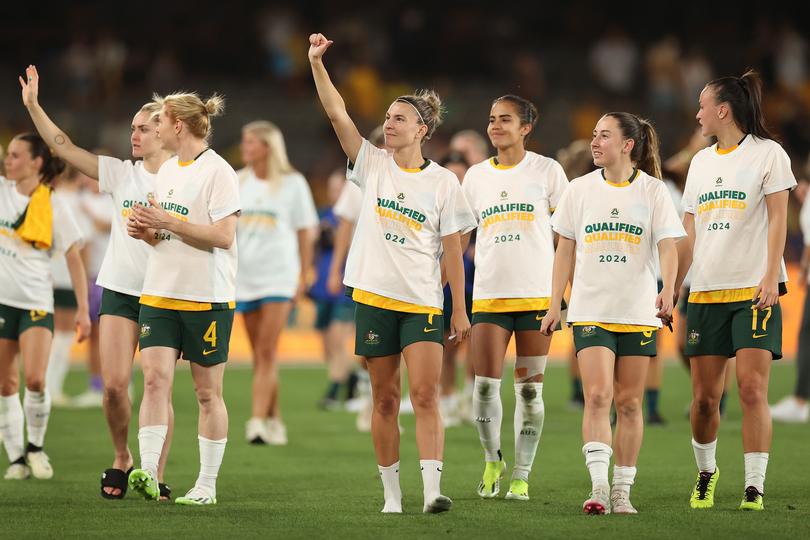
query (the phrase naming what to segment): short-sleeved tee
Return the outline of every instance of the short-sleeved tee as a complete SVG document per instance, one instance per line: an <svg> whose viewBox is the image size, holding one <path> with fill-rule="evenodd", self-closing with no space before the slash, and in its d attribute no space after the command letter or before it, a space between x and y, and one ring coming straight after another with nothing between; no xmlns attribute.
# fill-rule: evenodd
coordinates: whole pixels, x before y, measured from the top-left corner
<svg viewBox="0 0 810 540"><path fill-rule="evenodd" d="M0 177L0 284L0 304L26 310L37 310L53 312L53 283L51 267L51 258L54 252L66 253L75 243L82 241L82 232L67 206L57 197L51 197L53 216L53 240L52 247L46 250L38 249L18 236L13 227L27 207L30 198L19 193L14 182Z"/></svg>
<svg viewBox="0 0 810 540"><path fill-rule="evenodd" d="M83 191L80 198L80 209L89 223L90 228L87 232L86 251L86 271L89 278L96 278L99 274L109 246L111 237L112 223L114 216L114 208L112 199L107 193L96 193Z"/></svg>
<svg viewBox="0 0 810 540"><path fill-rule="evenodd" d="M727 153L718 153L716 144L697 153L690 164L684 195L684 210L695 216L695 241L691 274L691 292L752 288L759 284L767 269L768 216L765 196L781 191L793 189L797 184L791 169L789 157L777 142L767 139L761 139L748 135L738 147ZM784 283L788 278L783 260L779 280Z"/></svg>
<svg viewBox="0 0 810 540"><path fill-rule="evenodd" d="M402 302L441 310L443 303L440 264L443 237L456 233L464 233L475 228L475 219L462 193L457 177L450 171L431 161L419 169L406 171L398 167L392 156L364 140L358 154L351 178L362 190L362 206L346 267L344 283L348 286Z"/></svg>
<svg viewBox="0 0 810 540"><path fill-rule="evenodd" d="M362 202L362 193L359 187L352 181L345 182L338 199L335 204L333 211L336 216L352 223L356 223L360 214Z"/></svg>
<svg viewBox="0 0 810 540"><path fill-rule="evenodd" d="M532 152L528 152L515 167L504 168L491 159L472 166L465 175L462 190L478 221L475 254L476 275L473 292L473 299L546 298L551 296L551 281L554 253L553 233L550 223L551 215L569 184L562 167L555 160Z"/></svg>
<svg viewBox="0 0 810 540"><path fill-rule="evenodd" d="M810 248L810 203L810 198L806 198L802 206L799 217L800 227L802 232L805 249ZM808 281L810 284L810 273L808 273Z"/></svg>
<svg viewBox="0 0 810 540"><path fill-rule="evenodd" d="M285 174L276 181L259 180L251 171L244 171L240 186L240 198L242 205L242 212L239 220L237 237L240 248L237 277L237 301L246 302L269 296L293 298L298 287L301 267L297 234L299 230L315 228L318 224L318 216L309 186L305 178L299 173Z"/></svg>
<svg viewBox="0 0 810 540"><path fill-rule="evenodd" d="M88 219L81 210L81 198L79 190L63 189L57 187L52 193L52 197L59 200L59 202L75 220L82 234L82 241L85 242L88 237L88 231L90 231L91 224ZM71 290L73 287L71 279L64 254L59 251L53 250L51 256L51 268L54 288Z"/></svg>
<svg viewBox="0 0 810 540"><path fill-rule="evenodd" d="M141 296L147 263L152 248L143 241L132 238L127 234L126 223L135 203L148 207L147 195L156 191L156 175L149 173L144 169L142 160L134 162L106 156L99 156L99 190L111 194L113 203L113 218L111 223L110 240L101 265L96 282L100 286L113 291L135 296Z"/></svg>
<svg viewBox="0 0 810 540"><path fill-rule="evenodd" d="M602 170L597 170L572 181L563 196L552 218L553 229L561 235L576 242L576 264L567 318L568 322L595 322L660 327L662 322L656 316L655 300L658 295L653 253L661 239L685 237L685 231L665 184L641 171L635 172L633 181L620 184L610 184L604 179Z"/></svg>
<svg viewBox="0 0 810 540"><path fill-rule="evenodd" d="M185 242L175 234L164 230L158 232L160 241L156 244L148 260L142 295L198 302L213 303L234 302L236 292L237 240L227 249L218 248L200 249ZM210 225L240 211L239 188L236 174L232 167L212 149L208 149L189 165L181 165L176 157L171 158L162 165L157 174L156 189L157 200L164 209L176 218L193 224Z"/></svg>

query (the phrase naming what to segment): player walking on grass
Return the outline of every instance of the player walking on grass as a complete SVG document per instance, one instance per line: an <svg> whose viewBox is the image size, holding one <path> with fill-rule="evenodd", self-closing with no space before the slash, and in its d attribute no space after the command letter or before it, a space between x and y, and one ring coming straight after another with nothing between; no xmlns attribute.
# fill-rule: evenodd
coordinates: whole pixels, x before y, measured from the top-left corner
<svg viewBox="0 0 810 540"><path fill-rule="evenodd" d="M720 415L719 408L728 358L736 356L736 374L742 410L742 433L745 468L745 489L740 509L763 510L764 482L773 432L767 398L771 361L781 358L782 315L778 297L786 292L787 273L782 259L786 238L788 194L797 185L787 155L766 128L761 107L761 82L757 74L748 70L742 77L724 77L709 82L700 94L697 118L704 136L716 137L717 143L698 152L691 161L684 194L684 225L689 237L680 248L679 283L691 266L691 290L688 301L686 355L690 358L693 398L691 409L692 443L699 473L690 501L692 508L712 508L714 495L719 474L715 458Z"/></svg>
<svg viewBox="0 0 810 540"><path fill-rule="evenodd" d="M318 223L318 217L307 180L289 163L282 133L274 124L266 121L255 121L243 126L241 146L242 159L247 168L240 170L240 197L244 205L237 232L240 247L237 280L237 310L243 314L254 358L252 416L246 424L246 439L253 444L287 445L287 432L280 413L277 349L281 334L287 323L294 300L300 299L306 284L306 273L312 266L314 230Z"/></svg>
<svg viewBox="0 0 810 540"><path fill-rule="evenodd" d="M199 409L199 432L200 472L194 487L175 502L186 505L216 504L216 481L227 441L228 417L222 394L223 381L235 305L237 254L235 235L240 207L237 175L228 163L209 147L212 118L221 114L224 107L223 99L215 94L204 102L195 94L177 93L156 100L162 107L159 115L158 136L164 148L176 155L161 166L157 174L155 195L148 198L149 207L135 204L127 224L129 234L154 246L148 260L141 299L139 341L144 379L144 392L139 418L140 467L129 474L129 486L148 499L158 499L157 472L169 427L171 395L176 361L181 356L190 363Z"/></svg>
<svg viewBox="0 0 810 540"><path fill-rule="evenodd" d="M363 203L343 283L352 288L356 307L356 353L368 361L374 405L372 432L386 502L382 512L402 513L399 479L399 432L397 420L400 397L400 352L405 357L416 418L416 436L424 487L424 513L448 511L453 502L440 492L444 435L438 408L443 332L440 254L450 283L455 303L450 332L461 342L471 330L464 307L464 277L460 236L474 227L474 219L454 174L422 156L421 145L432 136L442 117L439 96L429 91L397 98L389 107L384 125L386 146L392 153L376 148L361 137L321 59L332 42L321 34L311 34L308 54L319 97L344 151L353 165L352 180L363 190Z"/></svg>
<svg viewBox="0 0 810 540"><path fill-rule="evenodd" d="M661 176L657 134L648 122L628 113L616 112L603 115L594 129L591 147L594 163L600 169L573 180L562 198L552 219L552 227L560 236L554 262L551 306L542 323L542 331L550 333L560 321L560 303L574 263L575 269L567 320L572 325L585 398L582 429L584 444L582 450L592 483L592 491L582 508L588 514L637 513L630 501L630 489L634 482L643 433L642 400L650 357L656 356L656 335L662 319L669 321L673 307L677 263L676 240L685 235L680 219ZM663 288L657 293L654 252L658 250ZM611 448L610 406L613 401L617 414L616 428ZM608 485L608 469L611 455L615 452L613 487Z"/></svg>
<svg viewBox="0 0 810 540"><path fill-rule="evenodd" d="M528 481L544 423L543 379L552 336L540 333L541 321L550 305L554 242L550 221L551 215L568 185L564 170L555 160L526 150L526 143L534 128L538 115L536 107L529 101L515 95L504 95L492 103L487 131L498 155L469 168L461 188L478 219L475 259L476 274L473 291L473 331L471 352L475 370L473 401L473 415L484 451L485 470L477 492L483 498L495 498L500 490L500 479L506 467L501 451L500 434L503 414L500 390L504 359L509 341L515 334L517 355L514 371L515 413L515 464L507 499L529 500Z"/></svg>
<svg viewBox="0 0 810 540"><path fill-rule="evenodd" d="M24 479L32 475L38 479L50 479L53 475L53 469L43 448L52 403L44 382L53 335L53 317L54 307L51 262L53 251L64 252L77 302L76 323L79 342L89 336L90 326L86 276L80 253L81 243L81 230L64 203L52 196L51 182L64 168L64 162L53 155L42 138L34 134L20 134L11 139L4 162L7 178L0 177L0 314L0 434L10 462L4 479ZM26 390L22 404L19 395L19 373L15 358L21 352ZM24 446L24 424L27 425L27 446Z"/></svg>
<svg viewBox="0 0 810 540"><path fill-rule="evenodd" d="M110 499L124 498L127 488L127 476L133 465L133 458L127 443L132 405L128 392L134 356L138 343L139 301L151 247L127 234L126 223L135 203L147 205L147 197L156 191L156 174L161 165L171 156L171 152L163 149L157 135L158 114L161 106L155 101L147 103L133 117L131 128L132 161L97 155L77 146L48 116L38 101L39 79L36 67L28 66L26 80L22 80L23 101L38 131L51 145L56 154L91 178L98 180L100 190L111 195L115 210L111 226L110 238L96 283L103 288L100 309L99 345L104 396L103 406L115 453L112 466L101 475L101 496ZM163 481L173 422L172 406L169 399L169 429L158 469L161 497L168 500L171 490Z"/></svg>

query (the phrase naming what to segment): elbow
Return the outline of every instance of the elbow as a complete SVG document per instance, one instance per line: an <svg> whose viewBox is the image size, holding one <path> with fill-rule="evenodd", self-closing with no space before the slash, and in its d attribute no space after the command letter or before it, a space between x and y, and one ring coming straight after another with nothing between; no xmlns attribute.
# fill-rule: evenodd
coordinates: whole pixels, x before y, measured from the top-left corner
<svg viewBox="0 0 810 540"><path fill-rule="evenodd" d="M229 235L224 235L217 239L215 244L213 247L225 250L229 250L233 246L235 239L235 234L227 234Z"/></svg>

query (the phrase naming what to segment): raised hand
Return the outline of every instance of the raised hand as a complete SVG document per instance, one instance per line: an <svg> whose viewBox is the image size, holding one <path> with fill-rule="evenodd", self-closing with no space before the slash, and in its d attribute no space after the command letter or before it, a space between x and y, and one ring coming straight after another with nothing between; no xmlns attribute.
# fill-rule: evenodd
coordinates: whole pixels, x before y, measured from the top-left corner
<svg viewBox="0 0 810 540"><path fill-rule="evenodd" d="M36 67L33 65L29 65L26 69L26 75L25 80L22 76L18 77L22 90L22 97L23 103L27 108L38 102L38 96L39 76Z"/></svg>
<svg viewBox="0 0 810 540"><path fill-rule="evenodd" d="M309 36L310 47L308 53L309 60L312 62L320 60L323 55L333 42L333 41L327 39L323 34L316 33Z"/></svg>

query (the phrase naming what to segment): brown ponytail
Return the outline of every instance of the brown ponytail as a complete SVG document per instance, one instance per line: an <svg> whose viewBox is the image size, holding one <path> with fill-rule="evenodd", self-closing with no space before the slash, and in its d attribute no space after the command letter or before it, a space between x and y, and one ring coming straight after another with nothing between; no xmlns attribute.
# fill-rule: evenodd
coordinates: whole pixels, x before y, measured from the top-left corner
<svg viewBox="0 0 810 540"><path fill-rule="evenodd" d="M656 131L649 121L627 112L612 112L605 115L615 118L625 138L634 140L634 145L630 155L631 160L637 168L652 176L661 180L662 175L661 162L659 148L659 141Z"/></svg>
<svg viewBox="0 0 810 540"><path fill-rule="evenodd" d="M776 140L773 134L767 129L761 104L762 94L762 82L758 73L753 70L749 69L740 77L722 77L709 82L707 86L713 88L716 104L728 103L732 113L733 118L739 129L745 133L764 139Z"/></svg>

